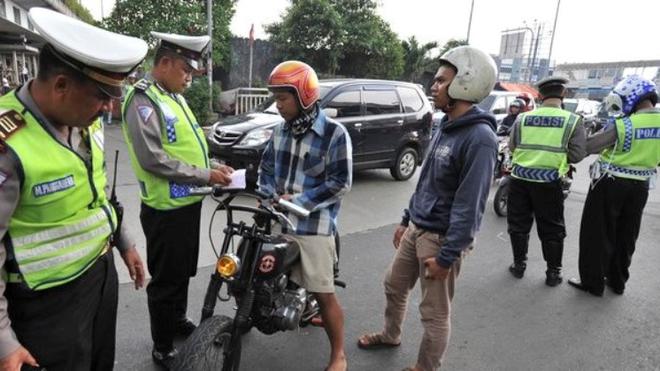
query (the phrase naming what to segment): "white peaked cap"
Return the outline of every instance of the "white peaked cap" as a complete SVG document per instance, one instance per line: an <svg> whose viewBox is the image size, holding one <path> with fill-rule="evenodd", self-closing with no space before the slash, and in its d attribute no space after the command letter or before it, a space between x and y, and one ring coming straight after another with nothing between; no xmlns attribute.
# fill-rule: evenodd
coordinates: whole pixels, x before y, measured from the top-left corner
<svg viewBox="0 0 660 371"><path fill-rule="evenodd" d="M173 51L183 57L187 61L189 65L195 69L199 67L198 61L204 53L210 41L210 37L208 35L198 36L191 36L167 33L164 33L152 31L151 35L160 40L160 47Z"/></svg>
<svg viewBox="0 0 660 371"><path fill-rule="evenodd" d="M33 6L29 11L30 20L39 34L54 50L57 57L70 66L94 80L109 86L119 87L124 79L146 56L149 46L142 40L137 38L119 34L102 29L52 10Z"/></svg>

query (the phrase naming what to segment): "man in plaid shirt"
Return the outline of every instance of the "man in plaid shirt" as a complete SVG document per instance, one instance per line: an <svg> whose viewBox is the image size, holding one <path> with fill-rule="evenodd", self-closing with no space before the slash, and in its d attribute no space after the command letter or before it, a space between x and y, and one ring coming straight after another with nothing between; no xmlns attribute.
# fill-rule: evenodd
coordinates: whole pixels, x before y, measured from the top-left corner
<svg viewBox="0 0 660 371"><path fill-rule="evenodd" d="M265 150L260 167L259 187L263 191L276 195L303 207L312 213L304 218L291 214L287 215L296 227L293 231L283 225L283 232L300 245L302 263L291 272L291 279L315 295L320 305L321 315L331 346L331 359L326 370L337 371L346 371L347 364L344 352L343 311L335 295L333 265L337 259L334 236L341 197L350 190L352 181L352 148L349 135L342 125L326 117L317 104L319 97L319 83L314 70L304 62L289 61L279 64L271 73L268 87L273 92L278 111L286 121L275 128L272 137Z"/></svg>

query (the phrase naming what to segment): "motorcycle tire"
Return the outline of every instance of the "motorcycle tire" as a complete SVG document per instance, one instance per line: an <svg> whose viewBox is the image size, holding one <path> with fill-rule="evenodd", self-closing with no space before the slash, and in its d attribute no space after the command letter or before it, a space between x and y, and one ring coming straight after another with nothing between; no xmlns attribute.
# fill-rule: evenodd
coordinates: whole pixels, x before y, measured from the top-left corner
<svg viewBox="0 0 660 371"><path fill-rule="evenodd" d="M498 216L502 217L506 217L507 215L508 188L508 186L499 186L494 196L493 201L493 205L494 211Z"/></svg>
<svg viewBox="0 0 660 371"><path fill-rule="evenodd" d="M233 324L233 319L226 316L219 315L213 316L202 322L188 338L180 349L172 370L177 371L203 371L220 370L224 369L224 345L230 341ZM237 349L234 349L235 355L234 363L236 367L230 367L229 369L236 369L240 360L240 341Z"/></svg>

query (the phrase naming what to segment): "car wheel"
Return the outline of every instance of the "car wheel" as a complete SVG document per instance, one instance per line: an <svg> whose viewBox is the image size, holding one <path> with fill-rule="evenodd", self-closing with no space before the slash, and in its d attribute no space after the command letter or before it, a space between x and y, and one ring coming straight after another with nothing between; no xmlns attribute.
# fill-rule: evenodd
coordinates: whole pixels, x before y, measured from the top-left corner
<svg viewBox="0 0 660 371"><path fill-rule="evenodd" d="M410 147L403 147L398 154L396 160L394 164L390 169L391 176L400 181L407 180L412 177L417 167L418 155L416 150Z"/></svg>

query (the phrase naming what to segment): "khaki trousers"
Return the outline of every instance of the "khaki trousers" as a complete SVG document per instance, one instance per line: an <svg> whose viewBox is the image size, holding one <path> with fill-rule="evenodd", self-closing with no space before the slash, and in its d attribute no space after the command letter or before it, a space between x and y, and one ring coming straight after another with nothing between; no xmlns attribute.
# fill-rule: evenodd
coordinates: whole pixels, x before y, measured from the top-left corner
<svg viewBox="0 0 660 371"><path fill-rule="evenodd" d="M424 259L438 255L443 241L443 236L423 230L411 223L403 235L395 257L386 274L384 281L386 300L384 337L386 341L396 343L401 341L401 326L405 315L409 293L419 278L421 289L421 300L419 308L424 332L419 350L416 367L426 371L436 370L440 368L441 362L447 347L451 329L450 319L451 303L454 292L454 283L459 274L462 257L456 260L452 266L448 276L445 280L431 280L425 278Z"/></svg>

